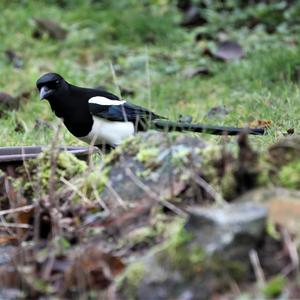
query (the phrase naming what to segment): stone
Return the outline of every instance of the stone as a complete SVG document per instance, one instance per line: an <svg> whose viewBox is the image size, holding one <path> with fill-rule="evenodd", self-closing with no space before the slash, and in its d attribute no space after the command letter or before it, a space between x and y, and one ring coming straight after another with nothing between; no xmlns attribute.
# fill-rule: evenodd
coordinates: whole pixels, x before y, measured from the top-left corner
<svg viewBox="0 0 300 300"><path fill-rule="evenodd" d="M281 188L275 187L269 188L259 188L251 191L243 195L235 200L237 202L246 202L251 201L263 206L267 209L269 213L268 216L269 220L273 223L281 225L285 227L292 233L297 234L298 238L300 235L300 191Z"/></svg>
<svg viewBox="0 0 300 300"><path fill-rule="evenodd" d="M194 207L189 210L190 215L184 226L177 231L164 246L148 255L128 268L118 286L118 294L121 299L162 300L181 299L198 300L211 298L214 294L229 288L232 281L239 282L244 280L250 270L249 251L257 248L259 243L264 237L267 214L267 210L258 204L250 203L238 203L240 204L227 205L221 208L204 208Z"/></svg>
<svg viewBox="0 0 300 300"><path fill-rule="evenodd" d="M246 257L249 251L262 237L264 232L267 215L267 209L251 202L247 203L241 203L233 205L227 205L221 208L206 208L206 209L197 207L189 209L190 216L185 228L186 228L188 232L192 233L195 238L193 242L202 248L206 254L210 254L221 253L224 258L237 258L237 254L240 257ZM239 242L243 240L243 243Z"/></svg>

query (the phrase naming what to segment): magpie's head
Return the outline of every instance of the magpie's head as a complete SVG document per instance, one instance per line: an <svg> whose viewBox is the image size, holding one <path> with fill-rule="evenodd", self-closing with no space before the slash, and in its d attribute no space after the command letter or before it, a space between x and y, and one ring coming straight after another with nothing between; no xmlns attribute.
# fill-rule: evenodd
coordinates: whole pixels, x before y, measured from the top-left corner
<svg viewBox="0 0 300 300"><path fill-rule="evenodd" d="M39 78L36 83L36 85L39 91L40 97L41 100L45 99L50 100L54 100L60 96L64 94L63 93L67 91L68 87L68 83L63 79L63 77L58 74L54 73L47 73Z"/></svg>

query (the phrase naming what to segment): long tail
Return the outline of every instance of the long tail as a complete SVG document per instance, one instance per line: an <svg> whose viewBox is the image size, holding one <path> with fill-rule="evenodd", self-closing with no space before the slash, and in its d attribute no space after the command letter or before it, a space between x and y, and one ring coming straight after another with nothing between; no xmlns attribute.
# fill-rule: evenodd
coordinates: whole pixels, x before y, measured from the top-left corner
<svg viewBox="0 0 300 300"><path fill-rule="evenodd" d="M187 123L175 122L167 120L160 119L156 119L151 122L153 128L155 129L169 131L184 131L201 132L209 134L218 135L237 135L241 133L246 133L254 135L264 135L266 132L266 128L242 128L232 127L214 126L199 124L191 124Z"/></svg>

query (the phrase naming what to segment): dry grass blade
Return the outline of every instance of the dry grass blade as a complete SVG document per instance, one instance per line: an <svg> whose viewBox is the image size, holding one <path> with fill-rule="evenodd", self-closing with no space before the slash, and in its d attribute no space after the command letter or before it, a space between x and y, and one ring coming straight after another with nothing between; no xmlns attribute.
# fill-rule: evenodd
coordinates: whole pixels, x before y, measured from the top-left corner
<svg viewBox="0 0 300 300"><path fill-rule="evenodd" d="M285 245L287 249L291 260L292 268L293 271L296 271L296 273L299 273L299 258L296 244L293 241L290 234L289 233L285 228L282 228L281 230L284 242Z"/></svg>
<svg viewBox="0 0 300 300"><path fill-rule="evenodd" d="M28 205L20 207L4 210L1 210L0 212L0 216L2 216L8 214L12 214L22 212L27 212L34 208L36 206L32 205Z"/></svg>
<svg viewBox="0 0 300 300"><path fill-rule="evenodd" d="M215 191L211 185L209 184L202 178L198 175L197 174L193 174L193 178L196 183L200 186L214 199L217 204L222 205L226 204L227 202L223 199L222 195Z"/></svg>
<svg viewBox="0 0 300 300"><path fill-rule="evenodd" d="M60 181L66 185L81 198L84 202L89 203L90 201L77 187L77 186L73 184L69 181L63 177L62 178L61 176Z"/></svg>
<svg viewBox="0 0 300 300"><path fill-rule="evenodd" d="M187 213L182 210L171 203L165 200L162 200L158 194L154 192L137 177L129 168L126 168L125 171L128 177L130 177L132 181L146 193L147 193L150 198L157 202L162 204L165 207L169 209L180 216L185 217L187 216Z"/></svg>
<svg viewBox="0 0 300 300"><path fill-rule="evenodd" d="M121 207L126 208L127 208L127 205L120 196L115 190L110 183L111 182L108 182L107 181L106 186L108 189L112 194L118 202L119 203Z"/></svg>
<svg viewBox="0 0 300 300"><path fill-rule="evenodd" d="M262 287L265 286L265 282L266 282L264 273L260 263L258 255L256 250L252 249L249 253L250 261L254 271L256 278L257 282L261 288Z"/></svg>
<svg viewBox="0 0 300 300"><path fill-rule="evenodd" d="M11 223L4 222L2 221L3 223L1 224L0 222L0 227L11 228L27 229L31 229L34 227L31 225L27 224Z"/></svg>

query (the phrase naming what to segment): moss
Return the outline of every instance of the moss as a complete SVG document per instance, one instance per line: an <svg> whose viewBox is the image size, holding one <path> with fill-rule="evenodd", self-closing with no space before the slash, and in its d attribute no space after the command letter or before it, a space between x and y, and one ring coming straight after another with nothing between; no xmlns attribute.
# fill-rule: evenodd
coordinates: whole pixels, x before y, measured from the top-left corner
<svg viewBox="0 0 300 300"><path fill-rule="evenodd" d="M278 174L278 180L279 182L283 187L295 189L300 189L300 159L289 162L287 165L286 165L281 168Z"/></svg>
<svg viewBox="0 0 300 300"><path fill-rule="evenodd" d="M167 267L171 270L179 270L186 281L194 280L197 276L201 277L206 272L212 273L216 278L220 279L222 284L228 284L228 275L238 281L242 279L246 272L247 268L242 261L236 260L226 260L217 254L211 255L206 254L205 250L196 242L194 242L194 238L192 234L186 231L183 225L183 222L180 222L174 226L173 233L170 239L165 243L163 248L157 253L157 260Z"/></svg>
<svg viewBox="0 0 300 300"><path fill-rule="evenodd" d="M150 169L146 169L142 171L137 171L137 173L136 173L138 177L143 178L148 178L151 174L151 173L154 171Z"/></svg>
<svg viewBox="0 0 300 300"><path fill-rule="evenodd" d="M205 176L209 182L213 185L216 185L218 180L217 179L217 170L215 166L214 160L221 156L220 155L221 151L221 147L217 145L210 145L206 147L198 150L198 154L200 155L202 159L202 163L201 168L205 174Z"/></svg>
<svg viewBox="0 0 300 300"><path fill-rule="evenodd" d="M148 227L141 227L136 229L132 231L125 237L125 241L124 241L128 246L128 244L133 245L137 245L143 243L150 243L157 235L157 233L154 227L146 226Z"/></svg>
<svg viewBox="0 0 300 300"><path fill-rule="evenodd" d="M262 291L266 298L267 297L269 299L277 297L281 294L287 283L287 279L281 275L277 275L269 280L264 287Z"/></svg>
<svg viewBox="0 0 300 300"><path fill-rule="evenodd" d="M72 179L70 181L73 186L76 186L76 190L69 189L71 188L65 185L62 189L62 193L64 194L70 191L72 192L71 199L76 202L81 200L83 195L86 199L93 200L97 197L97 194L101 194L106 186L109 179L108 176L111 168L107 166L105 168L88 171L80 176L75 177Z"/></svg>
<svg viewBox="0 0 300 300"><path fill-rule="evenodd" d="M109 165L117 161L122 153L127 153L131 155L136 155L136 154L139 150L140 137L138 136L134 136L130 137L119 146L112 151L104 157L104 164Z"/></svg>
<svg viewBox="0 0 300 300"><path fill-rule="evenodd" d="M226 199L230 199L234 194L236 190L236 179L234 175L232 170L228 170L230 171L225 172L224 176L221 179L220 186L222 193L223 197Z"/></svg>
<svg viewBox="0 0 300 300"><path fill-rule="evenodd" d="M26 194L32 194L38 184L39 188L39 191L45 194L48 194L49 181L52 175L54 177L56 186L55 187L56 191L62 184L59 179L63 177L68 180L76 176L84 174L87 170L87 165L85 161L80 160L70 153L65 151L62 151L56 154L54 154L56 158L56 164L53 175L51 165L52 155L50 150L45 150L37 158L33 160L29 160L26 165L26 170L22 167L19 168L18 171L21 175L18 179L14 180L14 187L19 190L21 190ZM30 181L28 180L27 171L31 176Z"/></svg>
<svg viewBox="0 0 300 300"><path fill-rule="evenodd" d="M264 161L260 163L260 173L259 173L257 181L259 186L268 186L272 181L272 176L270 176L270 172L271 172L270 168L270 164L269 164Z"/></svg>
<svg viewBox="0 0 300 300"><path fill-rule="evenodd" d="M219 255L213 255L213 256L203 262L203 267L205 270L209 270L211 272L224 284L226 284L233 279L238 282L242 280L245 275L247 271L247 265L245 265L244 261L232 260L225 260Z"/></svg>
<svg viewBox="0 0 300 300"><path fill-rule="evenodd" d="M172 163L175 165L181 165L189 162L189 157L191 153L191 150L183 147L181 150L175 152L172 156Z"/></svg>
<svg viewBox="0 0 300 300"><path fill-rule="evenodd" d="M157 157L159 154L159 149L155 147L145 148L147 147L141 147L140 151L138 152L136 156L137 160L141 162L146 165L148 165L152 163Z"/></svg>
<svg viewBox="0 0 300 300"><path fill-rule="evenodd" d="M117 289L123 291L124 296L127 297L124 299L135 299L136 289L146 273L145 269L144 264L142 261L138 261L133 263L128 266L123 274L116 278L115 282L116 284Z"/></svg>
<svg viewBox="0 0 300 300"><path fill-rule="evenodd" d="M177 223L179 224L174 224L173 233L170 238L165 244L162 250L157 256L158 260L163 264L167 264L171 270L180 270L185 278L187 279L194 276L196 271L198 273L201 266L205 257L205 254L202 248L195 244L192 244L193 235L185 230L182 222Z"/></svg>
<svg viewBox="0 0 300 300"><path fill-rule="evenodd" d="M144 265L140 262L135 262L128 267L125 272L127 281L130 286L137 286L143 277L143 276L145 273Z"/></svg>
<svg viewBox="0 0 300 300"><path fill-rule="evenodd" d="M280 240L280 234L276 228L275 224L269 220L266 226L266 231L269 236L276 240Z"/></svg>

